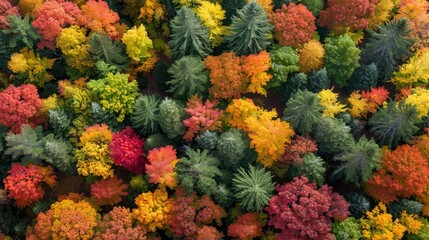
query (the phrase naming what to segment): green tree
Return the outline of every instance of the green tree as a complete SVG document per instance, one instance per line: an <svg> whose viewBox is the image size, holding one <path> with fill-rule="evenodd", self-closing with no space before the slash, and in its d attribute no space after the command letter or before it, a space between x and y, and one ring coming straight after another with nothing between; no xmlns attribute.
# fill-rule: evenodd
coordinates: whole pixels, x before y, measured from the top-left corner
<svg viewBox="0 0 429 240"><path fill-rule="evenodd" d="M231 34L225 37L229 49L239 55L243 55L256 54L270 46L272 42L271 32L273 28L266 15L265 11L261 5L255 1L252 1L247 4L241 9L237 11L237 15L233 17L230 29Z"/></svg>
<svg viewBox="0 0 429 240"><path fill-rule="evenodd" d="M197 56L204 57L210 54L212 50L210 49L211 44L209 38L209 31L202 25L201 21L197 16L190 8L183 6L177 13L177 14L170 22L172 32L170 44L172 48L173 56L176 58L180 58L187 55L193 55Z"/></svg>

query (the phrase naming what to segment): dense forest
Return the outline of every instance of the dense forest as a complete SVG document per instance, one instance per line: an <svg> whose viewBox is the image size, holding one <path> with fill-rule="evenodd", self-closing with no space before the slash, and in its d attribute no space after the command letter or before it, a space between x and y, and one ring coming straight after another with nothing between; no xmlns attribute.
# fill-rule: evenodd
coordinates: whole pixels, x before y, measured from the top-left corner
<svg viewBox="0 0 429 240"><path fill-rule="evenodd" d="M0 0L0 239L55 240L59 239L136 240L173 239L177 240L258 239L375 240L429 240L429 88L429 2L425 0L61 0Z"/></svg>

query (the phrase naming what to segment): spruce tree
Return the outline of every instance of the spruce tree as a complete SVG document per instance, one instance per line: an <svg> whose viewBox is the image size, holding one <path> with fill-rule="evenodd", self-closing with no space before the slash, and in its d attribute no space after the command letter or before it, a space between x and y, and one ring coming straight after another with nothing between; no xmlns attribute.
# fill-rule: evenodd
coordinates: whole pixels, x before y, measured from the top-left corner
<svg viewBox="0 0 429 240"><path fill-rule="evenodd" d="M266 15L265 11L261 5L255 1L252 1L247 4L241 9L237 11L237 15L233 17L231 27L230 26L231 35L226 36L226 40L228 44L228 48L233 51L238 55L243 55L256 54L270 46L271 42L271 32L273 28Z"/></svg>
<svg viewBox="0 0 429 240"><path fill-rule="evenodd" d="M169 43L172 48L173 56L177 59L187 55L194 55L202 57L209 55L212 51L210 47L209 33L208 29L203 26L200 19L197 16L190 8L183 6L177 13L177 15L171 20L170 24L172 32L172 39Z"/></svg>

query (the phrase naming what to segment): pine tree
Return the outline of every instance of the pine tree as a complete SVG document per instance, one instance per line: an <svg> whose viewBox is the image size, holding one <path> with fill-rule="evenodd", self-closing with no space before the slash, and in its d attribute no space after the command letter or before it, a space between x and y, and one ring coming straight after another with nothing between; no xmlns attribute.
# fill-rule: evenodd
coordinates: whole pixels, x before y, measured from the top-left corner
<svg viewBox="0 0 429 240"><path fill-rule="evenodd" d="M397 21L391 21L383 25L378 25L377 27L378 31L368 30L370 34L370 37L362 53L363 58L367 64L373 63L376 65L379 72L379 79L383 82L391 78L393 73L398 67L405 57L407 57L411 54L410 49L414 42L414 40L408 38L410 31L408 27L408 22L405 18Z"/></svg>
<svg viewBox="0 0 429 240"><path fill-rule="evenodd" d="M381 157L381 151L379 147L373 139L369 140L363 135L358 142L350 141L350 144L344 148L343 152L336 156L333 159L344 162L335 170L334 175L339 174L343 176L348 182L354 183L358 185L363 180L365 181L370 179L372 175L373 170L378 168Z"/></svg>
<svg viewBox="0 0 429 240"><path fill-rule="evenodd" d="M170 46L172 47L173 55L177 59L187 55L193 55L197 56L204 57L210 54L211 52L209 37L209 33L207 28L203 27L201 21L191 9L183 6L177 13L177 14L170 22L172 33L171 37Z"/></svg>
<svg viewBox="0 0 429 240"><path fill-rule="evenodd" d="M128 58L125 50L125 46L122 42L118 41L113 41L110 37L103 33L97 32L92 34L89 42L90 46L89 51L91 53L92 57L95 61L103 60L106 64L114 66L120 69L125 69L129 64L129 58Z"/></svg>
<svg viewBox="0 0 429 240"><path fill-rule="evenodd" d="M255 1L252 1L247 4L241 9L237 11L237 15L233 17L230 29L231 35L226 36L226 40L228 44L228 48L233 51L238 55L243 55L256 54L265 49L271 45L271 32L273 28L266 15L265 11L261 5Z"/></svg>
<svg viewBox="0 0 429 240"><path fill-rule="evenodd" d="M409 105L403 101L398 104L394 101L390 101L386 107L381 109L375 113L369 120L369 124L371 127L371 131L375 136L378 143L382 145L387 145L390 147L394 147L398 145L402 142L410 143L413 136L418 130L417 123L419 123L418 112L415 106Z"/></svg>
<svg viewBox="0 0 429 240"><path fill-rule="evenodd" d="M136 100L133 107L133 111L131 117L131 121L133 128L143 135L146 135L154 133L158 131L159 107L160 99L154 95L140 95Z"/></svg>
<svg viewBox="0 0 429 240"><path fill-rule="evenodd" d="M319 102L317 95L313 93L306 90L299 90L294 94L293 94L286 104L286 107L283 113L283 120L284 120L290 123L295 131L300 134L303 135L309 134L313 130L314 126L312 126L322 119L322 114L321 112L323 109Z"/></svg>

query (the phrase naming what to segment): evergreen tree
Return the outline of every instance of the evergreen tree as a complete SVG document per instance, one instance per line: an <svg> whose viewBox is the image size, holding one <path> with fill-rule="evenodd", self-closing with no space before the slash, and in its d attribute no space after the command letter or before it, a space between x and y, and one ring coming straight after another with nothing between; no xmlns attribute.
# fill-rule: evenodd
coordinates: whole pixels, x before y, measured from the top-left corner
<svg viewBox="0 0 429 240"><path fill-rule="evenodd" d="M91 53L92 57L95 61L100 61L100 60L104 61L108 65L114 66L120 69L125 69L129 64L129 59L125 51L126 47L122 42L118 41L113 41L110 37L103 33L97 32L92 34L89 42L90 44L89 52Z"/></svg>
<svg viewBox="0 0 429 240"><path fill-rule="evenodd" d="M172 48L173 56L177 59L187 55L193 55L203 57L209 55L212 51L210 47L209 32L207 28L203 27L201 21L191 9L187 7L183 6L177 13L177 14L170 22L172 32L170 44Z"/></svg>
<svg viewBox="0 0 429 240"><path fill-rule="evenodd" d="M294 130L298 133L302 135L308 134L312 132L315 124L322 119L322 111L323 109L319 102L317 95L313 93L306 90L299 90L287 101L285 109L283 113L283 119L291 124Z"/></svg>
<svg viewBox="0 0 429 240"><path fill-rule="evenodd" d="M370 37L362 53L363 59L368 64L373 63L376 65L379 72L379 79L383 82L391 78L393 73L398 67L405 57L407 57L411 54L410 49L414 42L414 40L408 37L410 32L407 19L399 19L401 20L387 22L386 24L377 26L377 31L368 30Z"/></svg>
<svg viewBox="0 0 429 240"><path fill-rule="evenodd" d="M167 82L170 87L168 91L174 94L174 96L178 98L187 99L191 97L196 94L201 96L205 96L207 91L209 82L208 77L208 72L205 68L204 64L202 60L196 57L192 56L185 56L176 61L169 69L168 72L172 75L173 79Z"/></svg>
<svg viewBox="0 0 429 240"><path fill-rule="evenodd" d="M398 146L402 142L411 143L412 138L414 134L416 134L419 128L416 125L420 122L417 109L414 106L407 104L403 101L398 104L394 101L390 101L386 107L381 109L375 113L369 120L369 124L371 127L371 132L375 135L376 139L380 145L388 145L389 147L393 147Z"/></svg>
<svg viewBox="0 0 429 240"><path fill-rule="evenodd" d="M225 37L228 44L228 48L233 51L238 55L243 55L256 54L265 49L271 45L271 32L273 28L266 15L265 11L261 5L255 1L252 1L247 4L241 9L237 11L237 15L233 17L230 29L231 34Z"/></svg>

